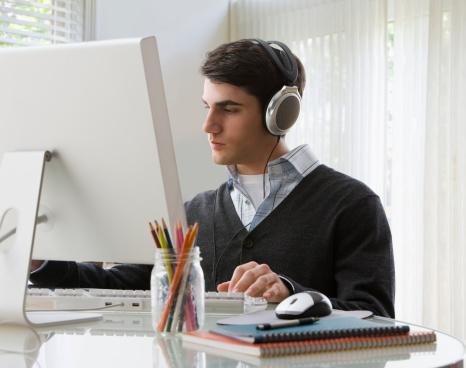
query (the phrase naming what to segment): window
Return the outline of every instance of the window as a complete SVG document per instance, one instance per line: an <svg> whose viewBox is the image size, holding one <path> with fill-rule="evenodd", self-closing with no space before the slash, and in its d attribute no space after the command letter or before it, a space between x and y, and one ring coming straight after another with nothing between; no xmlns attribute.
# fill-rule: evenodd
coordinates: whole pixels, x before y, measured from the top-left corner
<svg viewBox="0 0 466 368"><path fill-rule="evenodd" d="M79 42L90 38L85 21L90 22L88 14L92 14L91 9L92 2L88 0L35 0L31 1L21 0L0 0L0 47L7 47L54 44L59 43Z"/></svg>

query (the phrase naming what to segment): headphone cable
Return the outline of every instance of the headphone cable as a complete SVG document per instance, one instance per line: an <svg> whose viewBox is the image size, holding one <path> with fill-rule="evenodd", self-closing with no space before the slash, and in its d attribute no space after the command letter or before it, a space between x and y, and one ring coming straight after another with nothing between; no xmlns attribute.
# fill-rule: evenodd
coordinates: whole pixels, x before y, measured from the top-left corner
<svg viewBox="0 0 466 368"><path fill-rule="evenodd" d="M265 176L267 169L268 164L271 157L273 153L280 141L281 136L277 136L277 141L274 146L269 155L265 164L263 172L263 199L265 199Z"/></svg>

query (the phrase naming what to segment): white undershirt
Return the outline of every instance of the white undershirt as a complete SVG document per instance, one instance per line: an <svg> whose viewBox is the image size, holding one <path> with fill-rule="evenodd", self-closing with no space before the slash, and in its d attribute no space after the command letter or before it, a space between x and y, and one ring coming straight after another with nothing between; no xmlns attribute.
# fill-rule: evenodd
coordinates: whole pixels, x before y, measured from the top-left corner
<svg viewBox="0 0 466 368"><path fill-rule="evenodd" d="M263 186L263 174L255 175L243 175L239 174L238 178L241 185L247 192L249 199L251 200L255 210L257 209L264 199ZM270 192L269 180L268 179L268 175L266 172L265 177L265 197L267 197Z"/></svg>

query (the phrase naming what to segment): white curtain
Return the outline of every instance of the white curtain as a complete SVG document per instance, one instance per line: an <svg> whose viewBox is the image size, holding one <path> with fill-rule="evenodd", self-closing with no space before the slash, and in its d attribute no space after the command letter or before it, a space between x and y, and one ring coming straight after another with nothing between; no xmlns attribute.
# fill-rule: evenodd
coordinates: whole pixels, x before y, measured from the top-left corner
<svg viewBox="0 0 466 368"><path fill-rule="evenodd" d="M397 286L396 293L396 309L398 318L417 323L423 323L422 313L424 282L423 283L424 255L423 211L424 197L423 187L425 158L424 153L426 106L426 85L428 53L429 0L395 0L393 19L393 55L390 60L393 74L389 81L388 98L390 115L387 122L392 128L390 143L391 160L390 169L391 173L390 184L391 199L390 204L391 211L390 222L394 244Z"/></svg>
<svg viewBox="0 0 466 368"><path fill-rule="evenodd" d="M268 40L275 39L285 41L304 63L307 75L307 86L303 98L304 107L300 120L287 138L290 147L307 142L323 162L363 181L379 194L388 214L393 234L397 277L396 312L398 319L425 324L465 338L466 267L464 254L466 207L466 0L233 0L231 4L231 39L258 37Z"/></svg>
<svg viewBox="0 0 466 368"><path fill-rule="evenodd" d="M465 255L466 237L466 66L466 0L431 0L430 5L427 93L425 189L424 194L425 211L424 216L424 267L423 319L427 323L466 339L466 259Z"/></svg>

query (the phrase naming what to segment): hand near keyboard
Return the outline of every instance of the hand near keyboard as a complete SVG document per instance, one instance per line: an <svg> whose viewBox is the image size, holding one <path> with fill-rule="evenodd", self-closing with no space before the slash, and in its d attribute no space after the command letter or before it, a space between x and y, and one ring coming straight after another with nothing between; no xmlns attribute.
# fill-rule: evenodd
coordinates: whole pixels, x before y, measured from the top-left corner
<svg viewBox="0 0 466 368"><path fill-rule="evenodd" d="M280 302L284 299L289 296L289 291L277 274L273 272L267 264L259 264L253 261L241 265L235 268L231 280L217 285L217 291L222 292L226 291L233 292L243 292L248 295L254 297L262 297L266 299L270 302Z"/></svg>
<svg viewBox="0 0 466 368"><path fill-rule="evenodd" d="M30 271L32 272L38 269L44 262L45 261L39 260L32 260L31 262Z"/></svg>

